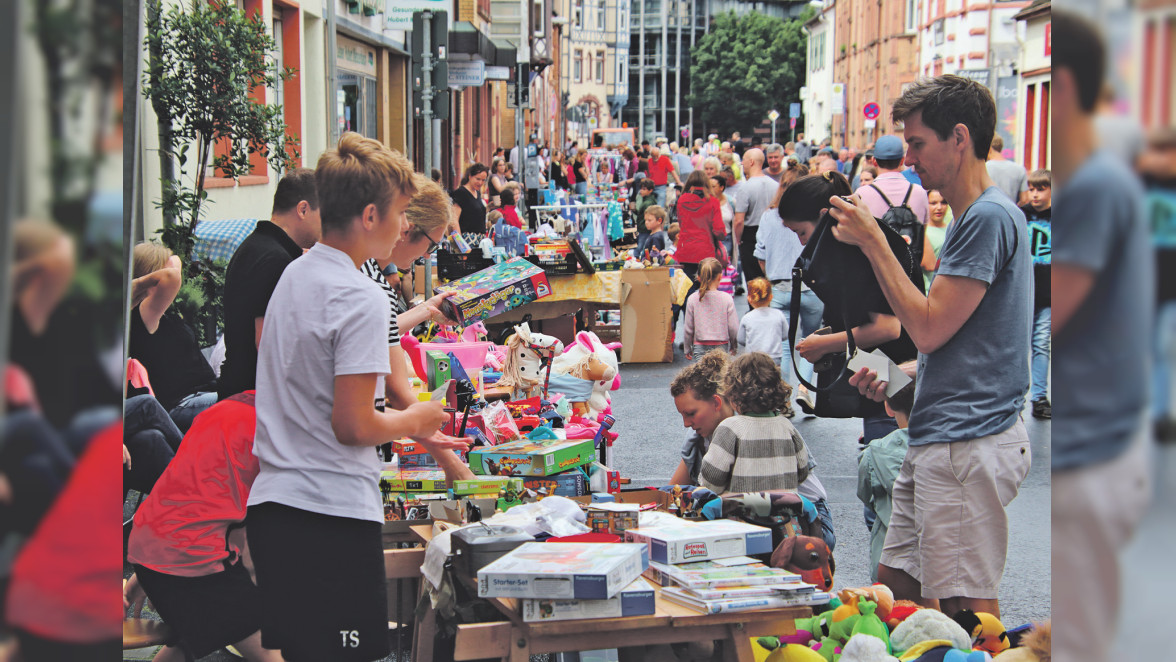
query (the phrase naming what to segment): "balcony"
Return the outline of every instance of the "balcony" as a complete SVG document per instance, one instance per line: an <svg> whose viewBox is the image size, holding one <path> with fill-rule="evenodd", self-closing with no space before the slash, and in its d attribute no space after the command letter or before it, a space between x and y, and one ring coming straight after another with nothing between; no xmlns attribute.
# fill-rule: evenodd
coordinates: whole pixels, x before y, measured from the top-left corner
<svg viewBox="0 0 1176 662"><path fill-rule="evenodd" d="M663 56L655 54L656 55L646 55L643 62L642 56L638 55L630 55L629 60L629 65L631 69L636 69L649 68L660 69L662 65Z"/></svg>

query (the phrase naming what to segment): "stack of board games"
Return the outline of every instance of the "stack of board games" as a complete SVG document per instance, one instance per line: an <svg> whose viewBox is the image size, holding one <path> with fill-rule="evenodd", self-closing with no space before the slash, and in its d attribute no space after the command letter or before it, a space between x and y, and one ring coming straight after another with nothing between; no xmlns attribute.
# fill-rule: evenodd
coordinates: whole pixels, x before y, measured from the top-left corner
<svg viewBox="0 0 1176 662"><path fill-rule="evenodd" d="M615 597L642 574L649 566L647 545L619 543L555 543L545 542L524 544L477 571L478 597L586 600L607 600Z"/></svg>
<svg viewBox="0 0 1176 662"><path fill-rule="evenodd" d="M519 602L523 622L542 622L599 618L609 618L648 615L655 613L656 609L655 589L646 579L639 577L612 598L600 600L540 598L524 599Z"/></svg>
<svg viewBox="0 0 1176 662"><path fill-rule="evenodd" d="M507 476L551 476L596 461L595 447L591 439L572 440L560 439L522 439L490 447L478 447L469 452L469 462L472 473L480 475Z"/></svg>
<svg viewBox="0 0 1176 662"><path fill-rule="evenodd" d="M717 613L794 606L809 606L827 603L830 598L828 593L816 591L814 586L801 581L800 576L782 569L769 567L747 556L705 561L673 565L651 562L644 576L663 587L661 594L665 600L706 613Z"/></svg>
<svg viewBox="0 0 1176 662"><path fill-rule="evenodd" d="M664 564L675 564L757 554L767 554L773 552L771 529L729 519L718 519L695 522L683 520L651 527L629 529L625 531L625 541L649 544L649 559Z"/></svg>

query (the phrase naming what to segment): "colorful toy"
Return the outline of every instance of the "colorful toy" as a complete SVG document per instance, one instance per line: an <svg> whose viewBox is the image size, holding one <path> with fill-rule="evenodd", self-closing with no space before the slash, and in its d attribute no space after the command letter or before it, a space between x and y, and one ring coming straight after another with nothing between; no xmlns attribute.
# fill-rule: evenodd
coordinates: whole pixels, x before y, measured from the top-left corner
<svg viewBox="0 0 1176 662"><path fill-rule="evenodd" d="M861 615L852 630L850 638L859 635L867 635L875 637L884 642L888 653L890 652L889 632L886 626L876 614L877 603L863 598L858 603L858 609Z"/></svg>
<svg viewBox="0 0 1176 662"><path fill-rule="evenodd" d="M568 346L562 354L553 361L552 376L563 375L592 382L590 390L580 391L589 393L585 399L572 398L572 412L591 418L609 410L611 402L607 392L620 388L619 364L614 350L620 347L619 343L604 344L593 332L583 331L577 333L575 342Z"/></svg>
<svg viewBox="0 0 1176 662"><path fill-rule="evenodd" d="M442 311L451 319L464 324L486 319L553 294L544 270L521 258L515 258L435 288L438 293L455 292L454 296L447 298L442 305Z"/></svg>
<svg viewBox="0 0 1176 662"><path fill-rule="evenodd" d="M1007 649L993 658L995 662L1051 662L1052 658L1051 649L1052 641L1051 622L1046 622L1037 625L1022 637L1019 647Z"/></svg>
<svg viewBox="0 0 1176 662"><path fill-rule="evenodd" d="M766 658L765 662L826 662L822 656L808 647L796 644L785 644L777 647ZM769 647L763 642L770 642L773 638L764 637L756 641L765 648Z"/></svg>
<svg viewBox="0 0 1176 662"><path fill-rule="evenodd" d="M541 393L543 398L547 398L547 383L553 359L562 353L564 348L562 341L552 336L536 333L532 333L527 322L514 327L516 332L507 341L507 356L503 368L503 376L497 384L501 387L510 388L515 399L530 397L540 384L544 384Z"/></svg>
<svg viewBox="0 0 1176 662"><path fill-rule="evenodd" d="M876 614L884 623L888 621L894 605L893 593L890 588L883 584L876 583L868 587L847 588L838 592L838 597L845 603L851 601L852 596L868 599L876 603L877 607Z"/></svg>
<svg viewBox="0 0 1176 662"><path fill-rule="evenodd" d="M918 662L991 662L991 657L986 651L967 651L955 649L942 640L931 640L916 645L901 657L899 659L903 661Z"/></svg>
<svg viewBox="0 0 1176 662"><path fill-rule="evenodd" d="M890 635L890 642L894 651L903 652L922 642L934 640L945 640L951 647L963 650L971 650L971 638L961 626L942 612L932 609L923 609L917 611L901 623ZM899 659L905 659L905 652Z"/></svg>
<svg viewBox="0 0 1176 662"><path fill-rule="evenodd" d="M864 635L854 635L841 650L839 662L897 662L897 658L890 655L886 645L875 637Z"/></svg>
<svg viewBox="0 0 1176 662"><path fill-rule="evenodd" d="M887 625L892 632L897 626L908 618L912 614L923 608L919 605L909 600L896 600L890 612L889 617L886 621Z"/></svg>
<svg viewBox="0 0 1176 662"><path fill-rule="evenodd" d="M972 648L976 650L983 650L993 655L997 654L1009 648L1008 637L1005 628L998 618L987 612L974 612L967 609L962 609L952 617L972 637Z"/></svg>

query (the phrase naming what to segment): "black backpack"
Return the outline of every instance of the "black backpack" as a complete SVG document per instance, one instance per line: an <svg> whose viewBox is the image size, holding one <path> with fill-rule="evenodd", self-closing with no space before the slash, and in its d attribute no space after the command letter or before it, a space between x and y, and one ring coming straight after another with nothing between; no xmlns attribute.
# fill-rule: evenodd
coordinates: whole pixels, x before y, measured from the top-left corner
<svg viewBox="0 0 1176 662"><path fill-rule="evenodd" d="M913 262L917 267L921 262L923 254L925 228L908 204L914 185L910 184L905 197L899 206L895 206L875 184L869 184L871 188L877 192L888 206L888 209L880 220L889 227L894 230L908 242Z"/></svg>

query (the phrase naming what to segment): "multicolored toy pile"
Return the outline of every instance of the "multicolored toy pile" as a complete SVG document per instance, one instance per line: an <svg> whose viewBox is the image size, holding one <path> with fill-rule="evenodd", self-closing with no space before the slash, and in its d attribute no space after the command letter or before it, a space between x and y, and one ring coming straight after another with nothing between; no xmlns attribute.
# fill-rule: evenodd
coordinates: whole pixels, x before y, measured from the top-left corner
<svg viewBox="0 0 1176 662"><path fill-rule="evenodd" d="M1028 633L1013 632L1022 645L1013 649L1010 634L994 615L963 610L952 618L937 610L923 608L910 601L895 600L890 589L881 583L867 587L841 590L825 611L810 618L796 619L796 634L782 637L766 637L755 640L757 660L771 662L1049 662L1049 625L1041 626Z"/></svg>

